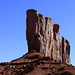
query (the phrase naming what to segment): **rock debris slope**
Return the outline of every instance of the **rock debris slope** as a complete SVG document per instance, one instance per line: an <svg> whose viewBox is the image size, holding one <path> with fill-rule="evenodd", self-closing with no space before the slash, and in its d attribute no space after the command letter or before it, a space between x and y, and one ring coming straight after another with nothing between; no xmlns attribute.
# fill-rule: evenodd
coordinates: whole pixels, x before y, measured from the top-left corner
<svg viewBox="0 0 75 75"><path fill-rule="evenodd" d="M17 59L10 62L0 63L0 75L75 75L75 67L71 65L70 58L70 48L69 41L63 37L62 36L62 40L60 40L59 35L59 25L57 24L53 24L52 19L53 18L45 17L41 14L38 14L36 10L32 9L28 9L30 10L27 10L27 21L26 19L27 24L27 28L26 32L27 38L28 49L28 53Z"/></svg>

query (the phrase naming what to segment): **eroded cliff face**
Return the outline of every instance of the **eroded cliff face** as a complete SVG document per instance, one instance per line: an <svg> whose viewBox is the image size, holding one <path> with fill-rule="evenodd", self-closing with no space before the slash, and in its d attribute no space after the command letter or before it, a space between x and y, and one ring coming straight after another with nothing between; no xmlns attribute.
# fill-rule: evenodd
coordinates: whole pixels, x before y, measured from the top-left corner
<svg viewBox="0 0 75 75"><path fill-rule="evenodd" d="M39 14L37 14L37 11L33 9L31 9L27 11L27 40L29 52L24 55L21 57L17 59L13 60L10 62L8 62L0 63L0 75L75 75L75 67L70 64L70 46L68 40L63 37L62 36L62 40L60 40L59 35L59 25L57 24L53 24L52 19L48 17L44 17L43 15Z"/></svg>
<svg viewBox="0 0 75 75"><path fill-rule="evenodd" d="M38 14L36 10L32 9L28 10L27 11L27 33L26 31L27 39L29 53L31 50L36 50L36 51L41 53L42 54L46 56L49 56L51 60L57 61L58 62L62 62L70 64L70 46L68 40L66 40L66 39L62 37L62 44L60 39L59 36L59 25L57 24L53 24L52 18L46 17L45 18L42 14Z"/></svg>

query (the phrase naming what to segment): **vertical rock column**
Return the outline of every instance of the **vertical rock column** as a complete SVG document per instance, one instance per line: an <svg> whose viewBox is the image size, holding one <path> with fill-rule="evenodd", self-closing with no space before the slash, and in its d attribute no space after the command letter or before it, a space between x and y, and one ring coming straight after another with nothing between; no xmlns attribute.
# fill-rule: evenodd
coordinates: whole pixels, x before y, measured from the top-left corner
<svg viewBox="0 0 75 75"><path fill-rule="evenodd" d="M60 38L58 42L59 42L58 48L59 48L58 54L58 58L59 60L57 61L62 62L62 47Z"/></svg>
<svg viewBox="0 0 75 75"><path fill-rule="evenodd" d="M60 61L62 61L62 54L61 56L62 52L61 47L61 42L59 38L59 25L58 24L54 24L53 27L53 60L55 60L59 62Z"/></svg>
<svg viewBox="0 0 75 75"><path fill-rule="evenodd" d="M39 36L37 33L36 27L38 26L38 18L37 11L33 9L29 9L31 10L27 10L27 22L26 20L27 24L27 28L26 33L27 39L28 49L29 51L34 50L38 50L36 51L40 52L40 43L39 45L40 42L38 38Z"/></svg>
<svg viewBox="0 0 75 75"><path fill-rule="evenodd" d="M70 64L70 46L68 40L66 40L63 36L62 38L62 62L69 64Z"/></svg>
<svg viewBox="0 0 75 75"><path fill-rule="evenodd" d="M53 59L53 23L52 18L46 17L45 18L45 37L44 35L45 40L45 44L46 48L45 46L46 53L46 56L50 56L51 59Z"/></svg>
<svg viewBox="0 0 75 75"><path fill-rule="evenodd" d="M27 34L26 32L27 36L28 50L31 51L31 50L35 50L41 53L42 54L46 55L44 56L48 56L52 57L52 51L53 53L52 49L53 51L53 23L51 18L47 17L45 17L41 14L37 14L37 11L33 9L29 10L27 12Z"/></svg>
<svg viewBox="0 0 75 75"><path fill-rule="evenodd" d="M40 53L45 55L46 52L45 47L45 38L44 40L45 32L45 18L42 14L38 14L38 26L39 30L36 32L39 34L40 38L39 37L40 43Z"/></svg>

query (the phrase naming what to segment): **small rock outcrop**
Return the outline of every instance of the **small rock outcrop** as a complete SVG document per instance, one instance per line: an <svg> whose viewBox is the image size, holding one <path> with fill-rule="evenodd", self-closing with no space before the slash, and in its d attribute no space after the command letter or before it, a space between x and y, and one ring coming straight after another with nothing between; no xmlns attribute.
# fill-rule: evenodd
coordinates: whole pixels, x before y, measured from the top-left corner
<svg viewBox="0 0 75 75"><path fill-rule="evenodd" d="M32 9L28 9L30 10L27 10L27 31L26 29L27 41L29 53L31 50L36 50L36 51L41 53L42 54L46 56L49 56L51 60L53 60L59 62L63 62L69 64L70 64L70 46L68 40L67 40L63 37L62 36L62 41L60 40L59 35L59 28L60 28L58 24L53 24L52 18L46 17L45 18L42 14L38 14L36 10Z"/></svg>

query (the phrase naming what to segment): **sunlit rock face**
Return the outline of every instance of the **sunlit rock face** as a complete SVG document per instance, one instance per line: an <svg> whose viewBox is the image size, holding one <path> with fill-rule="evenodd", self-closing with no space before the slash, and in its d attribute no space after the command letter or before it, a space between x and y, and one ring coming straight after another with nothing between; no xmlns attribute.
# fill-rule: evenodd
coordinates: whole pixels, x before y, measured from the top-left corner
<svg viewBox="0 0 75 75"><path fill-rule="evenodd" d="M53 59L59 62L62 62L62 54L61 41L59 38L59 25L58 24L54 24L53 27Z"/></svg>
<svg viewBox="0 0 75 75"><path fill-rule="evenodd" d="M62 44L61 41L59 37L59 25L57 24L53 24L52 18L46 17L45 18L42 14L38 14L36 10L32 9L28 9L30 10L27 10L27 22L26 20L27 24L27 28L26 33L27 37L28 51L30 52L32 50L36 50L36 51L41 53L42 54L46 56L49 56L51 60L57 61L58 62L62 62L70 64L70 46L68 40L66 40L66 39L62 37Z"/></svg>

